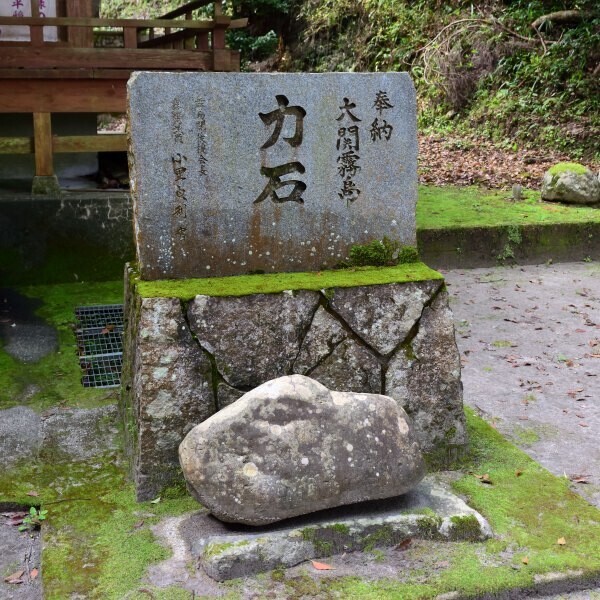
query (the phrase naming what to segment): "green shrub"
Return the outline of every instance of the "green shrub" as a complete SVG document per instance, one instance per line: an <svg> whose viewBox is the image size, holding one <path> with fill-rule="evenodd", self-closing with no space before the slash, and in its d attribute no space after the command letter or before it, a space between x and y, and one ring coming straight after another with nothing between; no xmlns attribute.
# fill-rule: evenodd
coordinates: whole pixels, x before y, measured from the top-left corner
<svg viewBox="0 0 600 600"><path fill-rule="evenodd" d="M349 254L349 266L393 266L399 264L418 262L419 258L417 249L411 246L402 246L398 241L394 241L384 236L383 240L376 240L364 245L355 245L351 247Z"/></svg>

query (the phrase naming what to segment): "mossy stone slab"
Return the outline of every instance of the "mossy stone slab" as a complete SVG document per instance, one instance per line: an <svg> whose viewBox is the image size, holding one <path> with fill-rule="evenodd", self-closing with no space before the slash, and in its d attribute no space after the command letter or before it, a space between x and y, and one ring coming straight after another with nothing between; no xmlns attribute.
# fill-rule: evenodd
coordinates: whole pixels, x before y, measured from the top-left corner
<svg viewBox="0 0 600 600"><path fill-rule="evenodd" d="M228 277L194 278L178 280L170 280L144 281L139 278L139 272L132 270L129 276L138 294L143 297L174 297L184 301L193 299L196 295L217 296L245 296L255 294L271 294L291 290L304 290L317 291L341 288L414 282L444 279L440 273L419 262L389 267L368 267L310 272L244 275Z"/></svg>
<svg viewBox="0 0 600 600"><path fill-rule="evenodd" d="M370 551L377 547L394 546L409 538L431 539L454 541L461 540L482 541L492 536L491 527L483 517L445 487L429 476L409 493L393 498L340 507L285 521L280 524L256 528L221 523L205 512L196 512L182 524L181 532L201 566L211 578L222 581L250 575L281 567L290 567L304 561L350 551Z"/></svg>

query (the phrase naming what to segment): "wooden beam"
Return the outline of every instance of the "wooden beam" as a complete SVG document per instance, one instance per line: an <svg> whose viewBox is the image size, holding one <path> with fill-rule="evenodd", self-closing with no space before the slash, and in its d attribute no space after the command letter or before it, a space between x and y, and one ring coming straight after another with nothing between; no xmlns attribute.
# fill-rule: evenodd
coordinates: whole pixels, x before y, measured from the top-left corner
<svg viewBox="0 0 600 600"><path fill-rule="evenodd" d="M127 151L127 136L124 134L99 134L88 136L53 136L53 152L58 153L102 152Z"/></svg>
<svg viewBox="0 0 600 600"><path fill-rule="evenodd" d="M126 80L109 80L69 79L61 80L7 79L0 82L0 113L60 112L65 113L115 112L120 113L126 112Z"/></svg>
<svg viewBox="0 0 600 600"><path fill-rule="evenodd" d="M81 136L52 136L52 149L53 153L76 153L99 152L127 151L127 136L124 134L97 134L99 135ZM33 137L0 137L0 154L33 154L35 150Z"/></svg>
<svg viewBox="0 0 600 600"><path fill-rule="evenodd" d="M33 137L0 137L0 154L32 154L34 151Z"/></svg>
<svg viewBox="0 0 600 600"><path fill-rule="evenodd" d="M217 25L228 26L233 23L240 27L239 23L246 19L240 19L233 21L230 17L223 15L211 20L195 20L191 21L183 20L151 19L110 19L66 17L48 17L44 18L24 17L0 17L0 25L51 26L108 27L135 27L143 29L154 28L162 28L211 30Z"/></svg>
<svg viewBox="0 0 600 600"><path fill-rule="evenodd" d="M139 43L137 47L141 48L158 47L165 46L173 41L188 40L192 37L196 37L197 40L196 45L197 50L209 50L208 37L208 32L203 32L197 33L184 30L181 30L170 34L154 37ZM238 27L243 27L247 23L247 19L240 19L235 22L242 21L245 24Z"/></svg>
<svg viewBox="0 0 600 600"><path fill-rule="evenodd" d="M4 67L32 69L41 68L85 68L89 69L118 68L133 70L161 69L166 70L188 69L199 70L210 70L212 66L212 57L210 52L183 50L141 49L115 49L111 48L99 50L92 48L54 48L46 46L42 48L0 48L0 62Z"/></svg>
<svg viewBox="0 0 600 600"><path fill-rule="evenodd" d="M29 69L25 70L17 69L6 69L0 68L0 80L11 79L15 80L28 79L40 80L41 79L49 80L64 79L86 80L93 79L128 79L130 75L131 71L119 69ZM3 81L2 86L11 84Z"/></svg>
<svg viewBox="0 0 600 600"><path fill-rule="evenodd" d="M214 0L195 0L173 10L165 14L160 17L162 19L172 19L179 16L183 15L191 11L204 6L211 4Z"/></svg>
<svg viewBox="0 0 600 600"><path fill-rule="evenodd" d="M35 166L35 176L50 176L54 175L53 168L52 138L51 121L51 114L48 112L36 112L33 114L34 134Z"/></svg>

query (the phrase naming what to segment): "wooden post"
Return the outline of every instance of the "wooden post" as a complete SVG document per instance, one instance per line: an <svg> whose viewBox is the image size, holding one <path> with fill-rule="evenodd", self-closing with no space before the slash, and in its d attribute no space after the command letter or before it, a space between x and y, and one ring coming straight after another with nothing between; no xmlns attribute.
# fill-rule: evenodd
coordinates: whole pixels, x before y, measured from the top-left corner
<svg viewBox="0 0 600 600"><path fill-rule="evenodd" d="M35 167L35 174L32 185L32 195L55 196L60 196L60 189L57 178L53 172L53 165L51 119L51 113L33 113L34 135Z"/></svg>
<svg viewBox="0 0 600 600"><path fill-rule="evenodd" d="M93 47L93 31L91 27L68 27L68 41L70 46L80 48L89 48ZM92 0L67 0L67 15L70 17L86 17L91 18L93 14L92 5Z"/></svg>
<svg viewBox="0 0 600 600"><path fill-rule="evenodd" d="M124 33L124 44L125 48L137 48L137 28L133 27L126 27L123 29Z"/></svg>
<svg viewBox="0 0 600 600"><path fill-rule="evenodd" d="M54 175L53 169L51 113L33 113L34 131L35 169L35 175L44 177Z"/></svg>
<svg viewBox="0 0 600 600"><path fill-rule="evenodd" d="M184 39L184 48L187 49L195 49L196 45L196 36L192 36L194 37L188 37ZM185 20L187 21L192 20L193 16L193 12L188 12L186 13L185 14Z"/></svg>
<svg viewBox="0 0 600 600"><path fill-rule="evenodd" d="M30 26L30 38L32 46L42 46L44 41L43 38L43 26ZM32 17L39 17L39 0L31 0L31 9Z"/></svg>

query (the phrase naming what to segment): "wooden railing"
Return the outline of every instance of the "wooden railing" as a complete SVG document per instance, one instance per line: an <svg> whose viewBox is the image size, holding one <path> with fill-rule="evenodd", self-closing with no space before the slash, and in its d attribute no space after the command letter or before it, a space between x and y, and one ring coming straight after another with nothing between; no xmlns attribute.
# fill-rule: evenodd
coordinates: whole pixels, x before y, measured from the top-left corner
<svg viewBox="0 0 600 600"><path fill-rule="evenodd" d="M195 0L156 19L119 19L97 18L91 16L91 0L66 0L67 17L39 17L38 0L32 0L32 17L0 17L0 26L15 25L29 27L29 41L0 41L0 113L33 113L34 137L0 137L0 154L35 154L37 176L53 176L53 153L126 150L125 135L107 134L92 136L57 136L52 134L51 113L92 112L126 112L126 81L133 70L170 70L239 71L239 53L225 48L225 34L227 29L246 27L247 19L232 19L222 13L221 3L208 0ZM122 48L93 48L93 34L98 28L121 32L123 43ZM211 19L193 19L193 11L214 3L214 13ZM58 41L44 41L43 27L58 27Z"/></svg>

